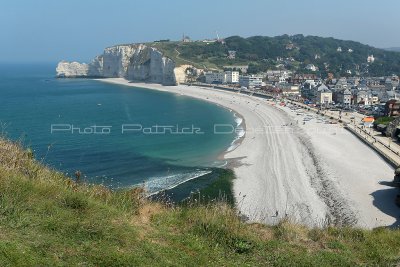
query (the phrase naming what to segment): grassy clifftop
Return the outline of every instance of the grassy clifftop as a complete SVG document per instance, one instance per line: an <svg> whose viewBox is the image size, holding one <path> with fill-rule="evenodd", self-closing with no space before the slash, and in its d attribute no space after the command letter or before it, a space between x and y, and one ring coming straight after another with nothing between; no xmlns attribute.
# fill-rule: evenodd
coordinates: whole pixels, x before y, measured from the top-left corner
<svg viewBox="0 0 400 267"><path fill-rule="evenodd" d="M94 186L76 182L44 166L33 159L31 153L23 149L17 144L0 139L0 266L146 266L329 266L379 265L384 266L397 265L400 261L400 231L380 228L372 231L344 228L310 229L284 221L276 226L269 226L242 223L231 206L217 200L203 205L195 201L183 206L177 206L167 202L149 201L142 197L142 190L138 189L113 192L101 186Z"/></svg>

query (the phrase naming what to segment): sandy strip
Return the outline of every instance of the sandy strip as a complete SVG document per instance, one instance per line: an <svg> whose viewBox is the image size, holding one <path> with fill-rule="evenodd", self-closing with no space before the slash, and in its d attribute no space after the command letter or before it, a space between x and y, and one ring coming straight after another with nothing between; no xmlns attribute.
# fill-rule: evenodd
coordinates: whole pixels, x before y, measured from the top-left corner
<svg viewBox="0 0 400 267"><path fill-rule="evenodd" d="M369 228L386 225L393 225L398 223L399 210L394 203L395 190L379 184L378 181L391 181L393 176L393 169L374 152L356 138L336 125L325 124L315 117L303 124L303 118L306 114L300 115L288 108L275 107L269 101L251 96L226 91L190 86L163 86L156 84L131 83L121 78L101 79L110 83L146 88L175 93L212 102L235 111L245 119L246 133L240 146L225 155L226 160L236 160L240 163L232 166L237 178L233 184L238 208L242 215L252 221L274 224L286 215L297 222L312 226L320 226L327 223L348 224Z"/></svg>

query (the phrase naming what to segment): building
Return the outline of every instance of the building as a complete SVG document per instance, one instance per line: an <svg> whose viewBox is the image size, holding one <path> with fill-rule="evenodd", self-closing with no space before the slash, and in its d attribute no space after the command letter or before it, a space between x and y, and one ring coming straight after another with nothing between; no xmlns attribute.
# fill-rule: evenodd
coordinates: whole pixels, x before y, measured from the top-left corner
<svg viewBox="0 0 400 267"><path fill-rule="evenodd" d="M323 84L317 88L317 91L316 102L322 105L326 105L332 103L332 92L328 87Z"/></svg>
<svg viewBox="0 0 400 267"><path fill-rule="evenodd" d="M344 77L343 77L338 80L337 81L335 85L335 89L346 89L347 87L347 79Z"/></svg>
<svg viewBox="0 0 400 267"><path fill-rule="evenodd" d="M385 89L388 91L396 90L396 89L399 85L399 80L394 77L387 77L385 80Z"/></svg>
<svg viewBox="0 0 400 267"><path fill-rule="evenodd" d="M378 95L373 95L372 93L371 100L372 101L370 101L372 105L376 105L380 103L380 100Z"/></svg>
<svg viewBox="0 0 400 267"><path fill-rule="evenodd" d="M385 116L387 116L391 117L396 116L396 117L400 115L400 101L393 99L388 101L387 101L385 105Z"/></svg>
<svg viewBox="0 0 400 267"><path fill-rule="evenodd" d="M246 87L249 88L261 88L262 84L262 76L252 75L248 75L244 76L240 76L239 80L240 86Z"/></svg>
<svg viewBox="0 0 400 267"><path fill-rule="evenodd" d="M227 71L225 72L209 72L205 73L206 83L211 84L225 84L227 83L232 84L239 83L239 72L237 71Z"/></svg>
<svg viewBox="0 0 400 267"><path fill-rule="evenodd" d="M227 71L225 72L226 78L226 83L230 84L234 84L239 83L239 72L237 71Z"/></svg>
<svg viewBox="0 0 400 267"><path fill-rule="evenodd" d="M191 42L191 41L190 37L185 35L184 33L182 37L182 42L185 43Z"/></svg>
<svg viewBox="0 0 400 267"><path fill-rule="evenodd" d="M367 62L370 63L374 63L375 59L373 55L369 55L367 58Z"/></svg>
<svg viewBox="0 0 400 267"><path fill-rule="evenodd" d="M281 83L286 83L291 79L292 73L291 71L285 70L267 70L266 75L268 81L274 83L274 84Z"/></svg>
<svg viewBox="0 0 400 267"><path fill-rule="evenodd" d="M236 51L232 50L229 50L228 53L228 59L235 59L236 57Z"/></svg>
<svg viewBox="0 0 400 267"><path fill-rule="evenodd" d="M309 64L307 65L306 65L305 69L312 71L313 71L313 72L318 70L318 68L313 64Z"/></svg>
<svg viewBox="0 0 400 267"><path fill-rule="evenodd" d="M368 91L366 91L362 90L357 92L356 104L361 104L367 106L371 105L372 103L372 94Z"/></svg>
<svg viewBox="0 0 400 267"><path fill-rule="evenodd" d="M217 42L217 39L205 39L201 41L204 43L209 44Z"/></svg>
<svg viewBox="0 0 400 267"><path fill-rule="evenodd" d="M226 83L226 74L223 72L207 72L206 74L205 72L206 83L211 84L222 84Z"/></svg>
<svg viewBox="0 0 400 267"><path fill-rule="evenodd" d="M287 44L285 48L287 49L285 50L291 50L295 48L295 45L292 43L288 43L290 44Z"/></svg>
<svg viewBox="0 0 400 267"><path fill-rule="evenodd" d="M346 106L352 105L351 104L352 94L350 90L346 89L345 89L337 92L336 102L337 100L337 102L342 104Z"/></svg>
<svg viewBox="0 0 400 267"><path fill-rule="evenodd" d="M317 76L314 74L295 74L293 78L292 76L291 82L295 84L300 84L310 80L313 81L317 79Z"/></svg>
<svg viewBox="0 0 400 267"><path fill-rule="evenodd" d="M299 85L295 85L286 83L287 84L279 84L278 87L282 94L288 96L299 96L300 94L300 90Z"/></svg>
<svg viewBox="0 0 400 267"><path fill-rule="evenodd" d="M373 124L375 120L374 117L370 116L366 116L368 117L364 117L362 120L364 127L370 128L373 127Z"/></svg>

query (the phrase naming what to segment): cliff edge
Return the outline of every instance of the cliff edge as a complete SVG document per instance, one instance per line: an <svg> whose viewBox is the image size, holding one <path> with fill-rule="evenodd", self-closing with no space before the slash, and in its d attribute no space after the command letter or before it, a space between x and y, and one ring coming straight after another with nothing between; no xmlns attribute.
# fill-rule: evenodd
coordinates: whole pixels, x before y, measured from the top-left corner
<svg viewBox="0 0 400 267"><path fill-rule="evenodd" d="M84 63L60 61L56 69L58 78L80 78L84 77L91 78L114 78L118 77L133 81L141 82L158 83L164 85L176 85L186 81L185 70L182 70L182 66L177 66L173 60L163 55L163 53L157 49L143 44L131 44L127 45L119 45L106 48L102 54L98 56L89 64Z"/></svg>

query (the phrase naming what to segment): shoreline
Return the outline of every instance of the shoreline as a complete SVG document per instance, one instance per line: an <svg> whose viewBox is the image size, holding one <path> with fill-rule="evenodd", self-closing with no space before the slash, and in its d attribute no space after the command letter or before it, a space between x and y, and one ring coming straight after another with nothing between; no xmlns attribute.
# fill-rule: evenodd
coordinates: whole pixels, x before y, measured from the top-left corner
<svg viewBox="0 0 400 267"><path fill-rule="evenodd" d="M310 226L323 226L329 223L343 225L349 222L359 227L370 228L395 224L399 216L394 214L395 204L387 203L384 196L381 192L388 189L377 183L378 179L391 180L394 171L389 167L370 149L349 133L337 135L329 132L337 128L316 123L308 123L304 125L295 124L297 116L288 109L274 105L268 100L218 89L183 85L173 86L164 86L157 84L133 83L121 78L97 79L109 83L150 89L183 95L210 102L233 111L244 119L245 133L234 150L228 151L222 155L228 163L226 167L234 171L236 178L233 186L233 190L238 210L241 216L247 217L250 222L260 222L274 225L287 216L293 221ZM347 153L356 158L353 166ZM370 178L362 174L367 172ZM334 148L335 144L342 146Z"/></svg>
<svg viewBox="0 0 400 267"><path fill-rule="evenodd" d="M236 109L225 106L215 102L209 99L209 97L204 98L191 95L186 95L181 92L181 90L174 90L174 91L166 89L167 88L171 89L177 86L164 86L159 84L141 83L132 82L127 80L123 78L97 78L92 80L94 80L113 84L122 85L133 87L137 87L154 90L162 92L173 93L173 94L186 96L198 99L209 102L222 108L230 112L233 112L236 117L242 119L241 124L236 126L236 127L240 126L244 132L243 136L236 138L233 141L230 146L218 155L217 159L221 160L226 162L222 168L229 168L229 166L236 166L241 163L239 163L234 159L230 158L226 159L226 155L235 150L240 146L241 146L246 134L246 122L245 117L241 114ZM208 90L216 90L212 88L194 86L190 86L190 87L203 89ZM228 150L233 144L237 144L232 150Z"/></svg>
<svg viewBox="0 0 400 267"><path fill-rule="evenodd" d="M228 154L236 149L240 146L241 146L245 138L246 134L246 125L245 118L235 110L231 110L231 112L234 112L234 117L236 117L242 120L240 124L236 125L236 129L241 128L242 130L243 135L241 135L237 134L237 137L233 140L228 148L217 157L217 159L222 160L226 162L222 168L226 168L231 169L241 164L237 160L231 159L229 160L226 158L227 154ZM230 148L233 147L232 149Z"/></svg>

